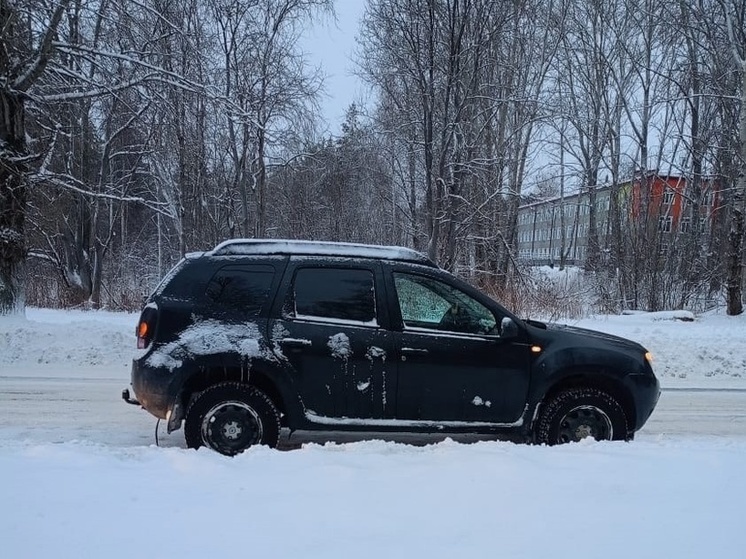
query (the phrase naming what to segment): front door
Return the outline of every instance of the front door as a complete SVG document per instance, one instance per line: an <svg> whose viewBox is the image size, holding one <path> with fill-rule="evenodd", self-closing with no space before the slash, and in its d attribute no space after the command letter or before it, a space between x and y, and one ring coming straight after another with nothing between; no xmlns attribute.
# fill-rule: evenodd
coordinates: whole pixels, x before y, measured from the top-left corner
<svg viewBox="0 0 746 559"><path fill-rule="evenodd" d="M482 422L498 424L512 424L520 420L525 406L529 382L529 347L518 340L501 340L498 330L499 317L489 308L461 290L441 279L412 273L394 272L393 279L402 322L401 332L398 336L398 382L396 419L441 422Z"/></svg>
<svg viewBox="0 0 746 559"><path fill-rule="evenodd" d="M283 317L272 328L273 341L280 349L282 356L292 364L296 383L304 405L307 420L319 423L330 423L329 419L380 419L385 417L394 398L388 399L387 370L393 367L388 357L392 350L393 335L379 326L379 319L376 284L376 276L380 276L380 267L376 264L369 267L357 267L352 263L333 267L316 265L303 261L293 270Z"/></svg>

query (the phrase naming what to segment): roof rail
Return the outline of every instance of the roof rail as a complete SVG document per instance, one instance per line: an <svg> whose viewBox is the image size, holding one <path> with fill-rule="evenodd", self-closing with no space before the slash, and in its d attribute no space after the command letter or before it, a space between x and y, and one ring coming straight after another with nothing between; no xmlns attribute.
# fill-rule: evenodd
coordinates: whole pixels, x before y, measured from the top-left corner
<svg viewBox="0 0 746 559"><path fill-rule="evenodd" d="M270 239L231 239L218 244L214 249L206 254L214 256L237 255L298 255L337 256L355 258L372 258L416 263L436 267L435 263L422 253L404 247L371 245L352 243L315 241Z"/></svg>

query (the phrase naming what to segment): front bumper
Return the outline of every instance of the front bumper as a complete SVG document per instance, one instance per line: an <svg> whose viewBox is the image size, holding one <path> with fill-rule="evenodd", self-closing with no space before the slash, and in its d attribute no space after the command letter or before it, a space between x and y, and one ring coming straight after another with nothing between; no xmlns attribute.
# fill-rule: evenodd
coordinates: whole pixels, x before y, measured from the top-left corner
<svg viewBox="0 0 746 559"><path fill-rule="evenodd" d="M628 376L628 385L633 396L636 412L635 423L631 430L637 431L643 427L651 415L657 404L661 393L659 381L651 371L643 374L633 374Z"/></svg>

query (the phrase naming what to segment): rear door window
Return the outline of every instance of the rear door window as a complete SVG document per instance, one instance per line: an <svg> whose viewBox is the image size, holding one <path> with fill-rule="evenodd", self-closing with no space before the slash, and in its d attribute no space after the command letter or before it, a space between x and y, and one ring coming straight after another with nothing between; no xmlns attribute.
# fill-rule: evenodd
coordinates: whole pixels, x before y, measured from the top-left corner
<svg viewBox="0 0 746 559"><path fill-rule="evenodd" d="M293 293L294 299L293 311L296 318L311 318L337 322L350 322L377 325L376 314L374 280L374 275L372 271L364 269L336 268L315 268L305 267L297 270L295 277Z"/></svg>

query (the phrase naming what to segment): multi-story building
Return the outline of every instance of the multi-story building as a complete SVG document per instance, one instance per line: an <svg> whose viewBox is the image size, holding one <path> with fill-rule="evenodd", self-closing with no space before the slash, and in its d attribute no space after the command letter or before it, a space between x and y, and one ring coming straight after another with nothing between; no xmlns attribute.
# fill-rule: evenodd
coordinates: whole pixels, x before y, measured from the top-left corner
<svg viewBox="0 0 746 559"><path fill-rule="evenodd" d="M517 240L518 257L522 262L532 264L552 264L560 261L564 253L565 263L582 265L587 258L590 223L591 189L586 188L582 192L526 204L519 207L518 214ZM683 177L651 173L646 176L644 185L641 175L621 184L617 190L620 210L626 219L622 219L623 227L640 220L645 205L649 218L657 221L657 229L661 234L661 250L665 251L668 244L667 239L677 232L687 233L692 228L690 212L686 211L691 201L691 194L686 189L686 181ZM608 251L611 234L610 212L612 188L609 184L592 187L595 198L596 229L602 256ZM706 232L713 218L717 204L717 192L711 180L702 181L699 227L701 231ZM648 203L644 205L645 197L644 192L648 192L647 197Z"/></svg>

